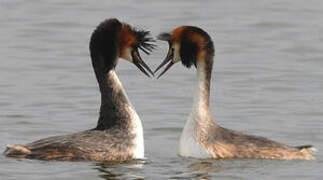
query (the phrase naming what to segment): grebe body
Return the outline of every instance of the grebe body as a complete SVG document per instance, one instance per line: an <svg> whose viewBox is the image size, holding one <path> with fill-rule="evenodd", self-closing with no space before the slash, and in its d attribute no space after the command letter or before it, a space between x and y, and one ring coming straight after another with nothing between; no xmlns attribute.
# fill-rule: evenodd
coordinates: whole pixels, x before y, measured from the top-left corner
<svg viewBox="0 0 323 180"><path fill-rule="evenodd" d="M169 50L165 59L155 71L158 71L162 66L167 65L162 73L158 77L162 75L174 64L181 61L183 65L189 68L194 65L197 70L197 76L196 93L194 97L193 108L185 125L180 138L179 147L179 155L186 157L223 159L232 158L276 159L282 159L289 160L296 159L313 160L312 147L310 145L294 147L276 142L263 137L248 135L222 127L214 120L210 112L209 102L211 78L214 54L214 47L211 37L203 30L197 27L191 26L183 26L175 29L169 33L163 33L158 36L159 39L169 42Z"/></svg>
<svg viewBox="0 0 323 180"><path fill-rule="evenodd" d="M116 19L108 19L101 23L92 34L90 44L90 51L93 68L98 82L101 95L101 103L99 119L96 128L72 134L46 138L24 145L8 145L5 152L6 156L13 157L47 160L81 160L104 161L119 161L144 158L144 146L143 131L141 121L135 110L131 104L116 74L115 69L119 58L127 60L134 64L146 75L150 76L146 70L153 74L149 67L144 63L139 54L138 49L142 50L147 54L155 47L150 43L152 40L149 36L149 32L133 29L130 25L120 22Z"/></svg>

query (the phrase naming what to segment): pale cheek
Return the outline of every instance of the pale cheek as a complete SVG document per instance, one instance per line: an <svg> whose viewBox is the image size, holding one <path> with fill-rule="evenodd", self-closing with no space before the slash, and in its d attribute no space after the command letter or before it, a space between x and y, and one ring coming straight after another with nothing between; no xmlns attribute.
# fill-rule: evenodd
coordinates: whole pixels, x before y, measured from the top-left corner
<svg viewBox="0 0 323 180"><path fill-rule="evenodd" d="M174 50L174 58L173 63L177 63L177 62L181 61L180 54L180 46L177 44L176 44L173 46Z"/></svg>
<svg viewBox="0 0 323 180"><path fill-rule="evenodd" d="M120 57L123 59L128 60L126 61L132 62L133 61L132 58L131 54L131 50L129 47L128 49L124 49L122 52Z"/></svg>

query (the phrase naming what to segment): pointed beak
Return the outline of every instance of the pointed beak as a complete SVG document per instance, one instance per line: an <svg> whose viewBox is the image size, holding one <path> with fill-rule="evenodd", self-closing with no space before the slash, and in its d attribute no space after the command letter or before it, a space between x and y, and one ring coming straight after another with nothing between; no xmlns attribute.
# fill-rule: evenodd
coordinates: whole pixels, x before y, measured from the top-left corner
<svg viewBox="0 0 323 180"><path fill-rule="evenodd" d="M174 56L174 53L172 48L170 48L166 57L164 60L157 68L154 72L155 73L161 68L168 63L168 64L164 70L162 72L157 78L157 79L161 77L165 72L169 70L172 65L174 64L173 60Z"/></svg>
<svg viewBox="0 0 323 180"><path fill-rule="evenodd" d="M141 72L143 72L146 76L151 77L149 74L150 73L153 77L154 75L154 74L150 68L148 66L142 59L140 56L139 52L137 51L139 50L134 50L134 52L133 50L131 54L132 56L133 62L137 67L137 68L141 70ZM149 73L146 72L148 71Z"/></svg>

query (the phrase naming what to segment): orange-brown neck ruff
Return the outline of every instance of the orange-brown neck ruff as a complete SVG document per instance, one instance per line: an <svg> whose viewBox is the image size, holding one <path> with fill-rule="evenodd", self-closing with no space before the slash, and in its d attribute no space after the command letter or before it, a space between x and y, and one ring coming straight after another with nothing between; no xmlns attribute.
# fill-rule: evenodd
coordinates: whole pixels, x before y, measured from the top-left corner
<svg viewBox="0 0 323 180"><path fill-rule="evenodd" d="M123 50L127 48L132 47L137 41L137 40L134 34L131 30L129 26L130 25L122 24L120 32L118 34L118 41L119 53L119 57L122 56Z"/></svg>
<svg viewBox="0 0 323 180"><path fill-rule="evenodd" d="M181 26L183 27L176 28L176 29L172 31L172 34L171 41L175 43L177 42L178 43L182 42L184 40L188 40L193 43L195 43L197 44L199 48L198 50L202 50L205 49L206 45L206 41L204 37L199 34L195 32L193 28L189 26Z"/></svg>
<svg viewBox="0 0 323 180"><path fill-rule="evenodd" d="M207 61L205 60L213 61L214 51L213 43L210 37L206 32L199 28L192 26L182 26L172 31L172 34L170 39L171 43L177 44L179 48L179 50L180 58L183 64L184 65L189 68L193 63L196 67L198 61Z"/></svg>
<svg viewBox="0 0 323 180"><path fill-rule="evenodd" d="M175 42L179 42L181 41L181 37L182 33L186 28L187 30L187 26L184 26L177 28L172 31L172 36L170 40L172 40L170 41L177 43Z"/></svg>

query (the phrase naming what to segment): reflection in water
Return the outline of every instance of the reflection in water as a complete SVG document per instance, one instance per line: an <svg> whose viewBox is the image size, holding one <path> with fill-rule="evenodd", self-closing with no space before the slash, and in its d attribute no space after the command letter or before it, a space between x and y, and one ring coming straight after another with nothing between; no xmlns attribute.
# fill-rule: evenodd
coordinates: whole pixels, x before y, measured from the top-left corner
<svg viewBox="0 0 323 180"><path fill-rule="evenodd" d="M241 179L240 173L246 170L251 169L257 167L265 167L269 164L272 164L273 161L267 160L248 160L244 159L236 160L232 159L222 160L206 159L180 158L183 159L176 163L181 163L184 167L175 173L176 175L169 177L172 179L222 179L225 177L230 177L230 179ZM280 163L282 161L274 161Z"/></svg>
<svg viewBox="0 0 323 180"><path fill-rule="evenodd" d="M190 164L188 168L191 169L193 175L194 174L199 175L203 175L207 174L211 172L217 172L222 171L226 169L225 167L208 161L199 161L201 162L197 162Z"/></svg>
<svg viewBox="0 0 323 180"><path fill-rule="evenodd" d="M139 175L140 171L143 167L143 165L148 163L148 161L144 160L132 160L130 161L126 161L121 163L119 162L111 162L97 163L93 164L96 166L92 169L95 169L99 171L99 175L98 176L102 178L107 180L118 179L144 179L144 177Z"/></svg>
<svg viewBox="0 0 323 180"><path fill-rule="evenodd" d="M122 162L124 163L116 162L96 163L94 169L98 170L99 174L98 176L104 179L110 180L111 179L146 179L141 174L145 164L152 164L146 160L131 160L133 161ZM182 160L190 162L188 166L181 171L174 171L175 176L170 174L171 175L170 179L212 179L212 175L214 178L214 173L221 172L232 168L225 165L225 163L221 163L221 161L209 160L184 159ZM184 165L185 163L181 163Z"/></svg>
<svg viewBox="0 0 323 180"><path fill-rule="evenodd" d="M178 172L177 171L176 176L171 177L171 179L192 179L190 178L197 179L214 179L214 173L216 173L224 171L228 169L230 169L231 168L224 165L226 164L219 163L222 161L217 161L210 159L206 160L188 159L183 159L183 161L188 161L188 162L184 164L189 164L185 170L183 171L185 172Z"/></svg>

